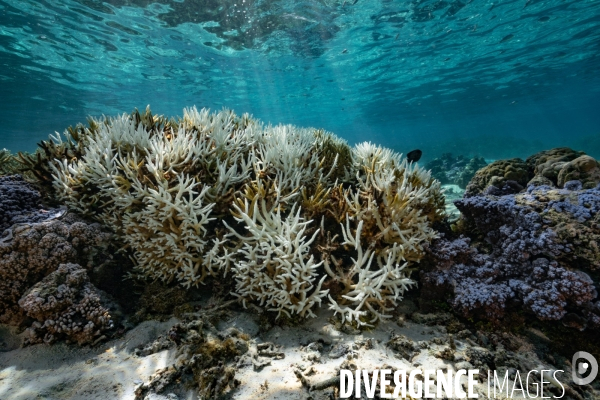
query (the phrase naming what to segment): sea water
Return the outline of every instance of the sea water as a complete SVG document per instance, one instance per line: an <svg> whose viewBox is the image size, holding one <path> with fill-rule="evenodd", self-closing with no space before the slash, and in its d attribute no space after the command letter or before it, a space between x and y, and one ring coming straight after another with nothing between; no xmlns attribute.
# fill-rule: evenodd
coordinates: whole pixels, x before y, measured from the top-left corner
<svg viewBox="0 0 600 400"><path fill-rule="evenodd" d="M89 116L114 115L150 105L154 113L177 117L185 106L233 109L238 115L247 112L266 122L325 128L353 143L370 140L405 153L415 148L423 149L425 161L446 152L493 159L520 156L557 146L569 146L600 158L600 0L471 0L418 0L414 1L370 0L106 0L4 0L0 2L0 148L33 151L39 141Z"/></svg>

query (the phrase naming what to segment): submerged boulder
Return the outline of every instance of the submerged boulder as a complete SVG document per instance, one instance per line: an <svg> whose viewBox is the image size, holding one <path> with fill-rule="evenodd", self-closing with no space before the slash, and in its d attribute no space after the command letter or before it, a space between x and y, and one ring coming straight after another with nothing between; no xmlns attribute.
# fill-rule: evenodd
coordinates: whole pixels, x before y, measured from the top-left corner
<svg viewBox="0 0 600 400"><path fill-rule="evenodd" d="M583 151L575 151L569 148L561 147L539 152L527 158L526 162L533 168L533 172L535 177L541 176L555 186L557 185L558 177L560 171L565 164L585 154Z"/></svg>
<svg viewBox="0 0 600 400"><path fill-rule="evenodd" d="M567 182L576 180L581 182L583 188L594 188L600 181L600 163L590 156L586 155L583 155L563 165L558 174L557 179L557 187L564 187L565 183Z"/></svg>

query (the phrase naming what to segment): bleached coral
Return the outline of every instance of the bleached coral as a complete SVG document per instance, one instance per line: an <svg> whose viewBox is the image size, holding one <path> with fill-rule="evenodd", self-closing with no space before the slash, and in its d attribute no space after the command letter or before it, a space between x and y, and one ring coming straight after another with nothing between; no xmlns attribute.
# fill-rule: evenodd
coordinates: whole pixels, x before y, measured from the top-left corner
<svg viewBox="0 0 600 400"><path fill-rule="evenodd" d="M411 283L403 268L421 259L424 245L436 236L430 224L441 218L443 200L438 183L425 171L391 150L367 143L352 148L343 140L322 130L302 129L288 125L266 126L246 115L239 117L227 110L215 113L192 108L184 110L183 119L168 119L147 112L89 121L90 127L67 130L64 146L78 150L48 162L53 173L55 194L71 208L87 214L108 225L122 238L137 264L136 274L166 281L176 280L186 287L203 284L207 276L232 275L235 282L234 292L243 302L256 301L281 314L312 315L312 310L329 293L331 305L346 318L366 323L366 312L372 313L370 320L382 318ZM43 147L62 148L56 137ZM344 254L345 246L355 258L352 264Z"/></svg>
<svg viewBox="0 0 600 400"><path fill-rule="evenodd" d="M239 257L231 269L236 281L236 294L245 300L258 300L261 305L266 304L269 309L289 316L290 313L314 315L310 309L317 303L321 304L321 298L327 294L327 290L321 290L325 275L319 281L318 270L322 262L316 263L310 251L318 231L310 237L305 233L311 221L305 221L300 215L300 207L296 212L294 205L285 218L280 209L276 211L267 208L265 199L262 199L251 206L246 199L243 209L234 204L235 210L238 214L237 221L245 225L250 235L245 237L240 235L230 227L231 233L240 240L242 245L235 255Z"/></svg>
<svg viewBox="0 0 600 400"><path fill-rule="evenodd" d="M345 288L344 293L338 301L329 296L330 308L341 314L343 320L355 321L361 325L369 310L373 316L370 322L374 322L378 319L388 317L385 312L391 311L388 302L395 306L397 300L401 299L405 290L415 283L403 271L407 264L399 265L395 261L402 249L396 244L387 252L385 264L378 262L376 266L372 266L375 253L370 247L363 251L359 238L364 221L360 221L354 238L351 234L351 230L348 223L346 228L341 227L345 241L341 244L352 246L357 252L357 259L352 258L353 264L347 272L338 269L337 274L333 272L326 262L326 272L335 279L339 279Z"/></svg>
<svg viewBox="0 0 600 400"><path fill-rule="evenodd" d="M335 265L340 263L333 255L325 261L325 269L330 276L343 285L338 302L330 296L331 308L342 314L342 318L362 324L368 310L373 316L372 322L380 318L385 318L390 310L389 305L396 305L405 290L415 283L404 270L409 262L418 261L423 254L424 246L437 235L430 225L431 221L423 211L427 209L427 202L438 201L439 183L433 182L427 172L413 166L399 154L369 143L357 145L353 152L358 184L354 191L347 191L344 195L348 209L345 226L341 223L341 230L344 240L341 244L353 248L357 253L350 268L336 268L335 272L329 267L330 262Z"/></svg>

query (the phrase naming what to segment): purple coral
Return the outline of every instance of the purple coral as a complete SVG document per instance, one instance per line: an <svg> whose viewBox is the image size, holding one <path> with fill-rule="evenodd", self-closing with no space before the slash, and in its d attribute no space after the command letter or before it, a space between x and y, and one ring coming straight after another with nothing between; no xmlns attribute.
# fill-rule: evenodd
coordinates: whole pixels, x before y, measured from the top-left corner
<svg viewBox="0 0 600 400"><path fill-rule="evenodd" d="M508 300L514 298L514 293L509 286L492 283L486 283L476 279L468 278L455 287L455 296L453 304L459 311L466 315L470 314L473 310L483 310L485 315L488 319L495 320L503 316L506 304Z"/></svg>
<svg viewBox="0 0 600 400"><path fill-rule="evenodd" d="M577 191L582 189L583 187L582 183L580 181L576 180L572 180L565 183L563 186L564 189L570 191Z"/></svg>
<svg viewBox="0 0 600 400"><path fill-rule="evenodd" d="M562 267L555 261L551 261L541 258L534 261L532 273L527 279L530 290L524 293L523 299L525 304L531 308L540 319L553 320L557 320L563 318L567 312L565 308L569 304L580 306L591 301L595 296L595 288L591 280L573 271L569 271Z"/></svg>
<svg viewBox="0 0 600 400"><path fill-rule="evenodd" d="M469 239L463 236L453 240L439 239L430 245L429 254L437 268L423 275L426 283L449 288L452 297L450 301L457 311L466 316L476 315L491 320L499 321L503 316L510 304L521 304L542 320L560 320L573 311L585 315L589 322L600 321L600 307L597 311L591 304L597 296L593 279L580 271L574 271L557 261L573 250L573 244L557 234L544 216L551 210L569 212L570 217L577 221L582 218L588 219L594 216L600 206L600 188L584 190L575 182L569 182L565 189L559 190L544 186L530 187L525 193L514 195L490 196L482 195L464 198L455 202L468 226L475 226L484 241L470 243ZM584 208L586 212L575 212L571 206ZM574 199L575 205L569 200Z"/></svg>
<svg viewBox="0 0 600 400"><path fill-rule="evenodd" d="M535 206L542 209L541 213L553 210L560 213L569 213L579 222L584 222L594 217L600 210L600 185L592 189L582 189L582 183L576 180L565 183L564 188L559 190L546 185L534 186L529 186L526 193L522 195L523 199ZM552 193L560 198L549 201L546 197Z"/></svg>
<svg viewBox="0 0 600 400"><path fill-rule="evenodd" d="M33 286L19 301L20 306L28 316L37 320L26 331L25 345L43 342L50 343L62 338L81 344L87 344L92 343L104 333L113 327L113 322L107 308L103 306L101 301L102 293L90 283L86 270L76 264L61 264L58 269Z"/></svg>
<svg viewBox="0 0 600 400"><path fill-rule="evenodd" d="M64 213L64 209L45 208L42 204L41 196L34 186L28 183L19 175L0 176L0 237L5 233L5 230L16 224L40 222L56 218Z"/></svg>
<svg viewBox="0 0 600 400"><path fill-rule="evenodd" d="M23 310L19 307L18 302L22 295L32 286L44 277L57 269L60 264L69 263L78 263L90 269L93 264L100 265L100 260L105 261L110 259L102 250L107 249L111 235L102 231L96 223L90 225L67 216L61 220L53 220L48 222L28 224L13 229L11 237L0 240L0 323L19 324L24 317Z"/></svg>
<svg viewBox="0 0 600 400"><path fill-rule="evenodd" d="M483 196L477 196L455 201L457 207L467 219L473 221L481 233L485 234L485 240L493 246L493 253L496 257L512 261L524 261L534 256L542 254L556 255L563 247L555 241L555 234L549 229L544 229L542 217L530 208L517 204L514 196L506 195L498 198Z"/></svg>

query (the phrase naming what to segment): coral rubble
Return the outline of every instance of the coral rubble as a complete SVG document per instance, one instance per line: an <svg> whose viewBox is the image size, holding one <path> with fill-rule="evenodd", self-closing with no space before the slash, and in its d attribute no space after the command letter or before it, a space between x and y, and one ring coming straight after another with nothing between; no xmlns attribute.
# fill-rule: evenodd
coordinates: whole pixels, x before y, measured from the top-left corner
<svg viewBox="0 0 600 400"><path fill-rule="evenodd" d="M331 307L345 319L363 324L388 316L389 307L399 300L404 290L412 284L405 267L420 260L425 245L437 235L430 225L443 217L443 199L438 182L426 172L390 150L366 142L351 148L342 140L327 132L290 126L266 126L246 115L239 117L227 110L216 113L185 108L183 118L169 119L146 112L88 121L89 127L80 125L41 144L45 154L23 161L35 174L46 181L51 170L54 195L71 209L89 216L109 226L124 242L134 255L137 275L169 282L176 281L187 287L198 286L210 276L232 276L235 283L233 293L245 303L255 302L281 314L312 315L312 309L327 297Z"/></svg>
<svg viewBox="0 0 600 400"><path fill-rule="evenodd" d="M211 320L224 313L221 303L200 312L186 315L181 323L174 325L167 334L168 339L177 349L177 363L158 371L148 381L135 389L136 399L143 399L149 393L160 393L178 384L197 386L202 398L218 398L224 393L236 387L240 382L235 379L236 368L235 363L241 356L248 352L249 346L248 342L249 336L234 328L229 329L223 332L218 332ZM158 345L157 350L163 347L168 344Z"/></svg>

